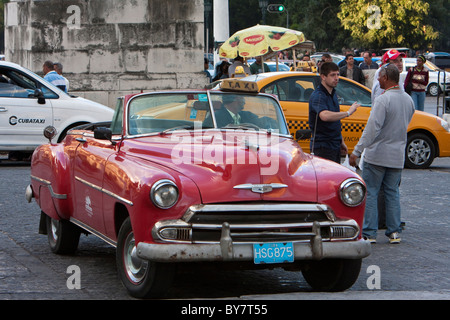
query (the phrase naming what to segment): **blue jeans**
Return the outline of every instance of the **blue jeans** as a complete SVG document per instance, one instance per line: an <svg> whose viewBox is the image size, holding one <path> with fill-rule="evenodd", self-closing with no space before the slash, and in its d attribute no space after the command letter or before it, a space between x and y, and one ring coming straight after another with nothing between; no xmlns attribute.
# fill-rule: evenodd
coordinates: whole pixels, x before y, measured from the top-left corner
<svg viewBox="0 0 450 320"><path fill-rule="evenodd" d="M364 161L363 165L362 176L366 184L367 190L364 221L363 226L363 236L370 238L376 238L378 227L378 196L381 186L383 186L385 199L386 211L386 223L387 229L385 234L388 236L395 232L401 232L401 213L399 191L399 186L401 178L402 169L398 169L390 168L374 165Z"/></svg>
<svg viewBox="0 0 450 320"><path fill-rule="evenodd" d="M412 91L411 93L411 97L413 100L415 107L416 110L424 111L424 106L426 94L425 91L421 92Z"/></svg>

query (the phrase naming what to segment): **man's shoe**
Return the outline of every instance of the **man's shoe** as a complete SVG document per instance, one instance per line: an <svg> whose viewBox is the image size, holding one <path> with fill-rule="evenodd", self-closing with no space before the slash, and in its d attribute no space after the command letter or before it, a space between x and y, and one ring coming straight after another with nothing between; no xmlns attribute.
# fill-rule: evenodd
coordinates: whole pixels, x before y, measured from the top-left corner
<svg viewBox="0 0 450 320"><path fill-rule="evenodd" d="M371 244L375 244L376 242L376 238L372 238L364 236L364 238L363 236L364 240L368 240Z"/></svg>
<svg viewBox="0 0 450 320"><path fill-rule="evenodd" d="M392 233L389 237L389 242L392 244L397 244L401 242L401 239L398 232L396 232Z"/></svg>

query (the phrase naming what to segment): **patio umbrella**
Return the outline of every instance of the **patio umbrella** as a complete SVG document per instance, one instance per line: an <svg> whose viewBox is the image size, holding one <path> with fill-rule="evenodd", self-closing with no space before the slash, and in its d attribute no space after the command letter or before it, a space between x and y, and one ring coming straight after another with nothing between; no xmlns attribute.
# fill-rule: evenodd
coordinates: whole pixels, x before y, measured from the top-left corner
<svg viewBox="0 0 450 320"><path fill-rule="evenodd" d="M281 27L262 25L256 25L256 26L238 31L222 44L219 51L219 56L226 58L236 58L238 55L244 57L252 57L264 55L270 51L281 51L294 46L306 40L302 32Z"/></svg>

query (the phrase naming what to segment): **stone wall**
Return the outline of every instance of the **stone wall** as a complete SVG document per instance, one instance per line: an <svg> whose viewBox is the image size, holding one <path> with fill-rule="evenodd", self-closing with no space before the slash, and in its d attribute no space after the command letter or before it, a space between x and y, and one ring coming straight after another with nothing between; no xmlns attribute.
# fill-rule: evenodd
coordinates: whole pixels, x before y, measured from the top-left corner
<svg viewBox="0 0 450 320"><path fill-rule="evenodd" d="M203 0L33 0L12 0L5 8L5 52L6 60L20 64L41 75L42 65L45 59L63 63L64 75L70 82L70 92L113 107L118 96L125 94L151 90L185 88L201 88L208 82L203 71L203 55L204 47L203 24L204 15Z"/></svg>

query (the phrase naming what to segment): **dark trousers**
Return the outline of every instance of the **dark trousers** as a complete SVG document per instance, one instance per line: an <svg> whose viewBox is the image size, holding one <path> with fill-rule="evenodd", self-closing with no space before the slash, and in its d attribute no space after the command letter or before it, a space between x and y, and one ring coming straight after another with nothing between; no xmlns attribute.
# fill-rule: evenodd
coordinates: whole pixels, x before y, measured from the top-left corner
<svg viewBox="0 0 450 320"><path fill-rule="evenodd" d="M340 164L341 157L340 154L340 149L319 148L318 148L314 148L313 151L314 155L333 161Z"/></svg>

